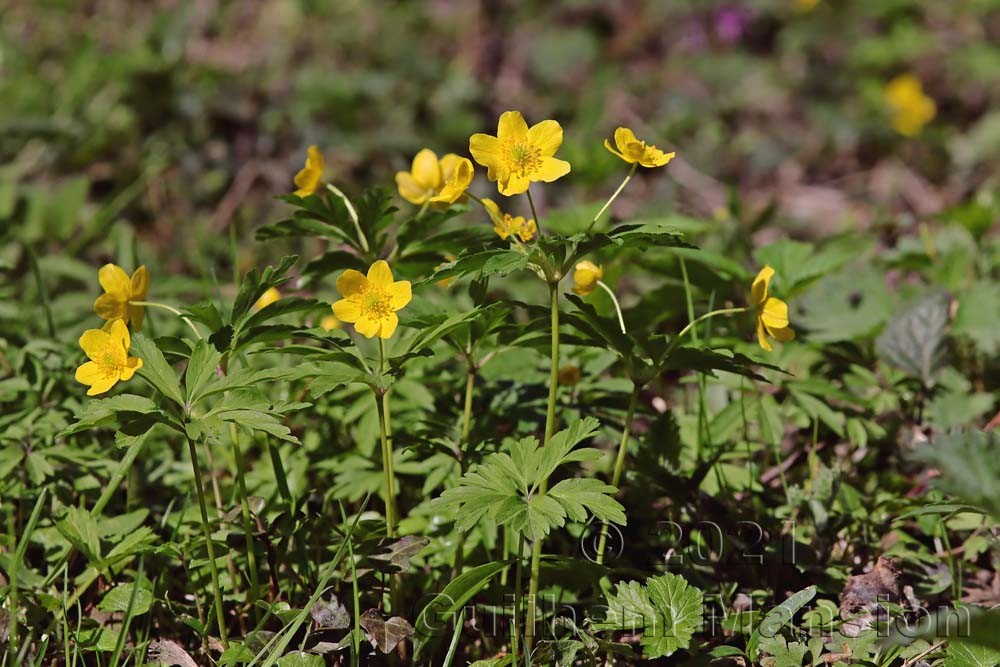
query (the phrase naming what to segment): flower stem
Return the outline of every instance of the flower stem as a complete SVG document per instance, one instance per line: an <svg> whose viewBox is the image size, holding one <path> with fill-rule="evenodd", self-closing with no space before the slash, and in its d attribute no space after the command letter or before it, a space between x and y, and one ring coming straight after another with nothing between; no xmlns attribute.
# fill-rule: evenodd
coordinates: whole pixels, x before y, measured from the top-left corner
<svg viewBox="0 0 1000 667"><path fill-rule="evenodd" d="M227 643L227 636L223 603L219 581L219 576L211 534L201 472L196 449L194 441L188 436L187 441L191 460L202 523L203 534L205 538L212 582L213 593L215 600L216 615L219 628L220 637L224 647Z"/></svg>
<svg viewBox="0 0 1000 667"><path fill-rule="evenodd" d="M327 183L326 187L329 190L343 201L348 212L355 226L363 251L367 254L370 250L368 241L360 226L359 217L349 198L338 188L332 184Z"/></svg>
<svg viewBox="0 0 1000 667"><path fill-rule="evenodd" d="M542 232L539 219L537 215L535 207L531 193L530 188L525 191L528 200L532 215L532 217L535 221L538 232L538 237L541 237Z"/></svg>
<svg viewBox="0 0 1000 667"><path fill-rule="evenodd" d="M543 446L548 446L556 427L556 405L558 393L559 335L558 282L549 282L550 298L551 336L549 389ZM525 628L525 650L530 654L533 646L536 609L535 602L539 586L540 561L542 546L542 539L533 541ZM547 491L548 479L542 479L539 485L539 493L543 495Z"/></svg>
<svg viewBox="0 0 1000 667"><path fill-rule="evenodd" d="M382 460L386 491L386 523L387 535L390 539L395 536L396 514L395 483L392 456L392 450L389 438L386 413L386 402L387 392L376 392L376 400L379 422ZM380 372L385 373L386 369L386 357L384 340L379 337Z"/></svg>
<svg viewBox="0 0 1000 667"><path fill-rule="evenodd" d="M468 359L461 438L461 447L468 446L471 427L471 416L476 373L475 365L470 355ZM458 536L453 564L453 578L461 574L464 562L464 548L467 534L463 531ZM460 463L460 467L464 473L464 463ZM465 452L461 451L459 455L464 457Z"/></svg>
<svg viewBox="0 0 1000 667"><path fill-rule="evenodd" d="M523 558L524 545L525 539L522 534L519 541L516 556L514 595L512 614L511 653L513 657L515 666L518 662L519 645L520 639L519 618L520 612L519 597L521 592L522 582Z"/></svg>
<svg viewBox="0 0 1000 667"><path fill-rule="evenodd" d="M621 330L623 334L627 333L620 305L613 290L601 280L597 280L597 284L609 295L614 305Z"/></svg>
<svg viewBox="0 0 1000 667"><path fill-rule="evenodd" d="M621 440L619 446L612 478L612 486L618 488L622 475L634 416L638 402L640 390L640 385L635 382L628 406ZM605 520L602 525L596 556L597 565L603 565L608 533L608 524Z"/></svg>
<svg viewBox="0 0 1000 667"><path fill-rule="evenodd" d="M164 309L181 318L191 329L195 334L198 339L203 339L202 335L190 319L183 315L181 311L168 305L156 302L146 301L129 301L129 305Z"/></svg>
<svg viewBox="0 0 1000 667"><path fill-rule="evenodd" d="M675 338L671 342L668 350L674 350L685 334L692 330L694 326L703 321L719 315L728 314L733 314L746 312L750 309L746 307L734 307L730 308L720 309L708 312L693 320L679 332Z"/></svg>
<svg viewBox="0 0 1000 667"><path fill-rule="evenodd" d="M254 608L259 589L259 580L254 545L253 528L245 479L246 469L246 462L239 441L238 429L235 424L230 423L230 431L233 451L237 468L236 478L241 506L241 514L247 549L247 554L250 584L250 594L247 603Z"/></svg>
<svg viewBox="0 0 1000 667"><path fill-rule="evenodd" d="M633 163L630 170L620 185L594 217L587 229L585 233L590 233L597 222L604 213L617 198L624 189L637 170L638 163Z"/></svg>

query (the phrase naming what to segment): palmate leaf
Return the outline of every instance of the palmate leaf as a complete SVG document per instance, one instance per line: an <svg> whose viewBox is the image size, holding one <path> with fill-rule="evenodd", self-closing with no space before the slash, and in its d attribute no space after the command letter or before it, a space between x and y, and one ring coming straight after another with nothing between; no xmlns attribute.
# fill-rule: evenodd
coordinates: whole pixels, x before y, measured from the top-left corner
<svg viewBox="0 0 1000 667"><path fill-rule="evenodd" d="M615 592L606 594L607 614L605 618L594 623L596 629L643 631L641 644L645 658L667 657L680 649L688 647L695 632L701 628L703 595L701 591L687 583L683 577L669 573L648 579L645 586L634 581L617 584Z"/></svg>
<svg viewBox="0 0 1000 667"><path fill-rule="evenodd" d="M590 514L602 520L625 524L624 508L612 497L618 489L595 480L569 479L558 483L545 495L538 491L541 482L546 479L562 464L599 458L602 453L593 449L576 449L577 445L597 432L598 422L593 417L576 422L554 435L547 446L542 447L534 437L525 438L510 444L507 452L492 454L462 477L458 486L447 490L434 503L438 510L457 516L456 528L461 531L470 529L484 517L500 525L507 525L530 540L539 540L554 528L563 526L568 521L585 521Z"/></svg>
<svg viewBox="0 0 1000 667"><path fill-rule="evenodd" d="M145 380L164 397L172 401L178 406L183 406L184 402L177 374L166 360L154 341L136 332L132 337L132 354L143 360L143 365L136 373Z"/></svg>
<svg viewBox="0 0 1000 667"><path fill-rule="evenodd" d="M728 372L758 380L768 382L768 380L755 371L753 367L762 367L781 372L786 372L779 367L774 365L756 361L742 354L729 352L724 353L707 348L681 347L669 352L659 365L661 371L668 370L692 370L712 375L716 370Z"/></svg>

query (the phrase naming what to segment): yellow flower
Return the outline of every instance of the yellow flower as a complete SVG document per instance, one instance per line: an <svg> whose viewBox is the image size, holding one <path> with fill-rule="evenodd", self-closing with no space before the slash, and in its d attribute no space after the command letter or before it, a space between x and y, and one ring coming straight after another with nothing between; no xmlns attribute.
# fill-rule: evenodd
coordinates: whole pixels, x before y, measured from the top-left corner
<svg viewBox="0 0 1000 667"><path fill-rule="evenodd" d="M399 194L410 203L419 206L429 202L439 209L443 209L459 200L465 193L473 179L474 169L470 159L448 153L439 160L434 152L428 149L421 149L413 159L410 172L399 171L395 177Z"/></svg>
<svg viewBox="0 0 1000 667"><path fill-rule="evenodd" d="M117 319L111 323L108 331L93 329L85 331L79 340L79 344L89 359L76 370L75 380L89 387L87 395L92 396L108 392L119 380L128 381L143 364L142 359L128 356L130 345L130 336L127 327L122 319Z"/></svg>
<svg viewBox="0 0 1000 667"><path fill-rule="evenodd" d="M769 351L773 349L768 336L782 342L793 340L795 336L794 331L789 327L788 307L785 302L768 294L770 280L774 275L774 269L766 265L758 274L752 284L751 293L751 306L756 309L756 326L758 341L763 350Z"/></svg>
<svg viewBox="0 0 1000 667"><path fill-rule="evenodd" d="M925 125L931 121L936 115L936 103L924 93L920 80L912 74L904 74L896 77L889 82L884 89L883 96L892 116L892 123L897 132L908 137L918 135Z"/></svg>
<svg viewBox="0 0 1000 667"><path fill-rule="evenodd" d="M319 187L325 166L325 161L323 156L318 147L314 145L308 148L306 162L304 168L299 171L294 178L294 183L298 189L293 193L297 196L304 197L314 194Z"/></svg>
<svg viewBox="0 0 1000 667"><path fill-rule="evenodd" d="M253 305L253 309L260 310L278 301L281 297L280 291L276 287L271 287L265 291Z"/></svg>
<svg viewBox="0 0 1000 667"><path fill-rule="evenodd" d="M149 286L149 273L144 265L137 268L130 278L121 267L108 263L99 270L98 280L105 292L96 299L94 306L95 313L109 322L120 319L125 324L131 323L135 331L140 331L144 320L145 307L132 303L145 301Z"/></svg>
<svg viewBox="0 0 1000 667"><path fill-rule="evenodd" d="M817 5L819 0L794 0L793 5L794 3L795 10L801 13L807 13L812 11Z"/></svg>
<svg viewBox="0 0 1000 667"><path fill-rule="evenodd" d="M487 198L482 201L490 216L494 226L494 230L503 241L512 235L516 235L521 241L526 243L532 240L537 233L537 225L534 219L527 220L522 216L512 216L501 211L499 207L493 200Z"/></svg>
<svg viewBox="0 0 1000 667"><path fill-rule="evenodd" d="M410 281L395 281L389 265L383 260L377 260L369 269L367 277L356 270L350 269L344 272L337 280L337 289L344 298L334 303L332 307L334 315L341 321L353 323L357 331L369 339L376 335L384 339L390 338L396 330L398 323L396 312L406 306L412 298Z"/></svg>
<svg viewBox="0 0 1000 667"><path fill-rule="evenodd" d="M573 276L574 285L573 291L582 296L586 296L593 292L597 283L603 276L603 267L595 264L588 260L584 260L576 264Z"/></svg>
<svg viewBox="0 0 1000 667"><path fill-rule="evenodd" d="M324 330L327 331L337 330L341 328L341 321L335 316L331 314L323 317L318 325Z"/></svg>
<svg viewBox="0 0 1000 667"><path fill-rule="evenodd" d="M474 168L472 162L467 158L452 154L446 154L439 162L441 170L443 185L439 192L434 196L430 198L430 202L438 208L446 208L464 196L474 177Z"/></svg>
<svg viewBox="0 0 1000 667"><path fill-rule="evenodd" d="M478 133L470 137L470 151L476 162L487 167L489 180L498 182L499 193L508 196L524 193L532 182L538 181L551 182L569 173L571 168L568 162L553 157L562 143L563 131L559 123L553 120L542 121L529 129L521 113L517 111L507 111L500 116L497 136Z"/></svg>
<svg viewBox="0 0 1000 667"><path fill-rule="evenodd" d="M675 156L674 152L666 153L652 145L648 145L643 141L638 140L632 130L624 127L618 127L614 133L614 137L617 150L611 146L609 140L605 139L604 144L606 149L628 163L651 168L663 166L670 162Z"/></svg>
<svg viewBox="0 0 1000 667"><path fill-rule="evenodd" d="M579 383L581 376L581 370L576 366L571 364L561 367L558 371L558 381L560 385L569 386L574 386Z"/></svg>

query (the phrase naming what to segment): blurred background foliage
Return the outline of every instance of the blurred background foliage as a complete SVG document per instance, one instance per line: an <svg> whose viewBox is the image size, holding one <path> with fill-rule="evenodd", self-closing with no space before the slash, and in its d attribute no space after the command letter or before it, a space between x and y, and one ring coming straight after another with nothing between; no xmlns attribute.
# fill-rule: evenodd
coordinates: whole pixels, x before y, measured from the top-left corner
<svg viewBox="0 0 1000 667"><path fill-rule="evenodd" d="M808 240L851 229L884 231L944 214L976 235L996 220L996 161L1000 151L1000 3L995 0L840 2L821 0L759 0L755 2L505 2L302 0L124 2L119 0L6 2L0 5L0 222L20 240L49 251L109 253L113 242L135 231L149 253L162 254L171 273L227 261L229 249L202 242L235 224L241 231L275 218L285 207L272 196L288 191L309 143L324 149L333 181L351 191L361 183L386 183L422 147L467 154L468 135L491 127L502 110L522 109L530 121L556 117L567 130L562 155L573 163L574 175L543 191L551 206L599 196L615 186L621 168L600 143L620 123L679 155L669 178L641 178L615 206L618 217L671 209L753 225L764 210L773 224L757 232L765 242L785 231ZM913 75L933 104L933 117L909 137L897 132L886 87L898 75ZM24 259L10 249L5 262L19 266Z"/></svg>

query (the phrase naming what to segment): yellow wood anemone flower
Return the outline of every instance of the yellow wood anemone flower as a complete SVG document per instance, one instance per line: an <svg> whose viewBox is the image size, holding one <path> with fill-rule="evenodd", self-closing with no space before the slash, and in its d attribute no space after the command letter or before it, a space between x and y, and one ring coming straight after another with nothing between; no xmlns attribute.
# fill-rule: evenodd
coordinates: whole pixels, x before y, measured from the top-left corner
<svg viewBox="0 0 1000 667"><path fill-rule="evenodd" d="M883 92L884 99L891 112L893 128L902 135L909 137L918 135L922 130L936 115L936 103L924 93L920 80L912 74L904 74L896 77L887 84Z"/></svg>
<svg viewBox="0 0 1000 667"><path fill-rule="evenodd" d="M357 331L368 338L376 336L385 339L390 338L396 330L398 323L396 312L406 306L412 298L410 281L395 281L389 265L383 260L379 260L372 264L366 276L353 269L346 270L337 280L337 289L344 298L334 303L332 307L334 315L343 322L353 323Z"/></svg>
<svg viewBox="0 0 1000 667"><path fill-rule="evenodd" d="M79 340L79 344L89 359L76 370L75 380L89 387L86 395L93 396L109 391L118 381L128 381L143 364L142 359L128 356L130 345L130 337L128 329L123 320L117 319L110 324L109 330L93 329L85 331Z"/></svg>
<svg viewBox="0 0 1000 667"><path fill-rule="evenodd" d="M317 146L313 145L308 147L306 162L304 168L299 171L294 178L294 183L297 188L294 192L295 196L304 197L314 194L320 186L325 166L325 161L323 155Z"/></svg>
<svg viewBox="0 0 1000 667"><path fill-rule="evenodd" d="M588 260L583 260L575 265L573 277L574 284L573 291L582 296L586 296L592 293L596 286L598 281L603 277L603 267Z"/></svg>
<svg viewBox="0 0 1000 667"><path fill-rule="evenodd" d="M469 159L450 153L439 159L435 153L429 149L423 149L413 158L410 172L398 171L395 177L399 194L410 203L419 206L429 203L436 209L443 210L464 196L474 177L474 167Z"/></svg>
<svg viewBox="0 0 1000 667"><path fill-rule="evenodd" d="M645 167L652 168L663 166L670 162L675 156L674 152L666 153L652 145L648 145L643 141L638 140L632 130L624 127L619 127L615 130L614 137L617 150L613 148L609 140L605 139L604 144L606 149L628 163L633 164L638 164Z"/></svg>
<svg viewBox="0 0 1000 667"><path fill-rule="evenodd" d="M429 200L434 208L445 209L464 197L474 177L474 167L470 159L454 154L446 154L439 162L442 179L442 188Z"/></svg>
<svg viewBox="0 0 1000 667"><path fill-rule="evenodd" d="M507 240L511 236L516 235L521 241L526 243L532 240L537 233L537 225L534 219L526 219L522 216L512 216L501 211L499 207L493 200L487 198L482 201L489 214L493 223L495 232L503 240Z"/></svg>
<svg viewBox="0 0 1000 667"><path fill-rule="evenodd" d="M785 302L768 294L770 280L774 275L774 269L766 265L758 274L752 284L751 293L751 305L756 311L756 328L759 345L765 350L770 352L773 348L767 337L783 342L793 340L795 336L794 330L789 327L788 307Z"/></svg>
<svg viewBox="0 0 1000 667"><path fill-rule="evenodd" d="M470 137L470 152L477 163L487 167L489 180L498 182L499 193L508 196L524 193L533 181L553 182L571 171L570 163L553 157L563 140L563 131L559 123L553 120L544 120L529 129L521 113L517 111L506 111L499 117L497 137L478 132Z"/></svg>
<svg viewBox="0 0 1000 667"><path fill-rule="evenodd" d="M277 288L271 287L265 291L253 305L253 309L258 311L272 304L281 299L281 293Z"/></svg>
<svg viewBox="0 0 1000 667"><path fill-rule="evenodd" d="M150 282L149 273L144 265L137 268L131 277L119 266L109 263L101 267L98 276L99 283L106 292L95 299L94 308L97 315L108 321L122 320L124 324L131 324L136 331L140 331L144 320L145 307L132 302L143 302L146 298Z"/></svg>

